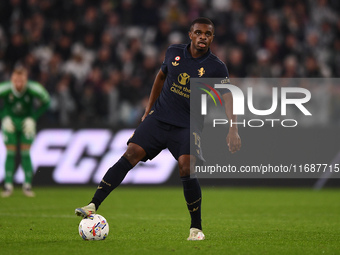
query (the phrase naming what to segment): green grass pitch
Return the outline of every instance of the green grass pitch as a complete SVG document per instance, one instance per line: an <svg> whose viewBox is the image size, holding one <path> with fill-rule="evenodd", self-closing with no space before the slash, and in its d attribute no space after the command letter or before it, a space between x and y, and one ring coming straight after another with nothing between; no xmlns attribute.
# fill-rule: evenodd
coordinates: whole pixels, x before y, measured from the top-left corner
<svg viewBox="0 0 340 255"><path fill-rule="evenodd" d="M88 254L112 255L117 254L285 254L340 254L340 189L328 189L320 191L314 191L310 189L228 188L203 187L203 229L206 236L206 241L186 241L189 231L189 215L184 200L182 189L178 187L171 188L159 187L120 187L112 193L102 205L98 212L108 220L110 227L109 237L103 241L83 241L78 233L79 218L74 215L75 207L85 205L93 195L96 187L36 187L36 198L24 198L19 187L11 198L0 198L0 254L32 254L36 255L71 254L83 255Z"/></svg>

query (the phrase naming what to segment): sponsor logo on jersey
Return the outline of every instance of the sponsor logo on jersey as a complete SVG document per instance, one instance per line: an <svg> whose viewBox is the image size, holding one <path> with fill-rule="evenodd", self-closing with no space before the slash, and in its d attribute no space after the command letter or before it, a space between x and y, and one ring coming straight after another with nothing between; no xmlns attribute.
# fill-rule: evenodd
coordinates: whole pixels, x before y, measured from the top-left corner
<svg viewBox="0 0 340 255"><path fill-rule="evenodd" d="M19 102L18 102L14 105L13 112L16 113L20 113L23 109L23 107L21 103Z"/></svg>
<svg viewBox="0 0 340 255"><path fill-rule="evenodd" d="M188 84L190 80L190 76L186 73L183 73L179 74L178 78L178 82L182 85L186 85Z"/></svg>
<svg viewBox="0 0 340 255"><path fill-rule="evenodd" d="M226 79L221 80L221 84L226 84L230 83L230 79L226 77Z"/></svg>
<svg viewBox="0 0 340 255"><path fill-rule="evenodd" d="M175 61L176 62L172 62L173 67L174 66L178 66L180 64L178 63Z"/></svg>

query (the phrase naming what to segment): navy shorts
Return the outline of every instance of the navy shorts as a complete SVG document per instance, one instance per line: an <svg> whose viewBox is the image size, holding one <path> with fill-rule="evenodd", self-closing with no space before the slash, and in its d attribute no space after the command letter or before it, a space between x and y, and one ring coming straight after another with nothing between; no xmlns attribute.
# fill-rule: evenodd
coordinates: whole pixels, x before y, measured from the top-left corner
<svg viewBox="0 0 340 255"><path fill-rule="evenodd" d="M168 148L169 150L176 160L182 155L193 155L197 157L201 158L201 150L196 148L191 148L190 152L190 140L192 140L190 136L190 128L180 127L170 124L161 121L149 115L137 128L132 136L127 143L133 143L137 144L142 147L145 151L147 155L142 161L151 160L159 154L163 149ZM193 138L195 136L192 134Z"/></svg>

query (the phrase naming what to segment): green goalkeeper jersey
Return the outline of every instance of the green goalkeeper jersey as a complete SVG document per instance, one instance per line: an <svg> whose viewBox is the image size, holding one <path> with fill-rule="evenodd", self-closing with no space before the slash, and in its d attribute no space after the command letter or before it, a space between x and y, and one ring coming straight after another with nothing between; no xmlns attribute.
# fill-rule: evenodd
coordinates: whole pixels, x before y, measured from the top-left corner
<svg viewBox="0 0 340 255"><path fill-rule="evenodd" d="M44 87L40 84L32 81L28 81L23 91L19 92L14 88L13 84L9 81L0 83L0 99L3 99L3 107L0 108L0 118L7 116L11 117L13 121L21 120L27 117L30 117L36 120L48 109L50 101L50 97L48 93ZM34 107L34 98L37 98L40 102L40 106L37 108Z"/></svg>

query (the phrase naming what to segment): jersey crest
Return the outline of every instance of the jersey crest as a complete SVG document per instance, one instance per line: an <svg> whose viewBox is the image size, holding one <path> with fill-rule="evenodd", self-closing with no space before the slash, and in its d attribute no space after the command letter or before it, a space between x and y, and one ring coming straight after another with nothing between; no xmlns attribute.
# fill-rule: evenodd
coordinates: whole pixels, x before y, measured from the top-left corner
<svg viewBox="0 0 340 255"><path fill-rule="evenodd" d="M8 98L9 102L13 102L14 101L14 97L12 93L11 92L8 96Z"/></svg>
<svg viewBox="0 0 340 255"><path fill-rule="evenodd" d="M201 77L205 74L205 71L203 67L200 67L202 68L198 69L198 76Z"/></svg>

